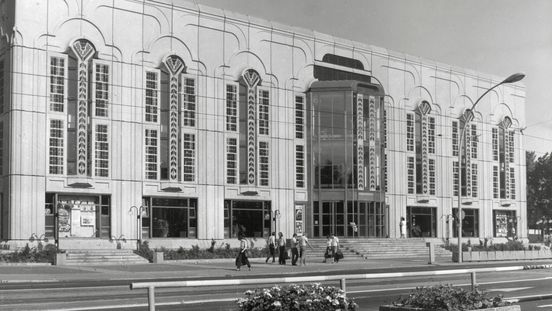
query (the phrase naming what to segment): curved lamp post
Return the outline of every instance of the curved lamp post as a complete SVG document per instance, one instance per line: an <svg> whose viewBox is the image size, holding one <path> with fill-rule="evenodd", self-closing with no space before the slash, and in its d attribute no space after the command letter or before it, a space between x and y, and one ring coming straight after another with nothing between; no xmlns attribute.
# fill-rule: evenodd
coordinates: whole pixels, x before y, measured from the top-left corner
<svg viewBox="0 0 552 311"><path fill-rule="evenodd" d="M493 86L484 92L474 103L471 108L464 111L464 124L461 128L459 133L458 164L458 209L457 213L458 221L458 263L462 263L463 259L462 252L462 219L463 221L462 212L461 196L462 172L462 154L464 139L464 134L468 124L473 120L474 116L474 110L476 106L483 97L492 90L499 86L503 84L515 83L521 80L526 76L522 73L516 73L511 75L505 79L501 82Z"/></svg>

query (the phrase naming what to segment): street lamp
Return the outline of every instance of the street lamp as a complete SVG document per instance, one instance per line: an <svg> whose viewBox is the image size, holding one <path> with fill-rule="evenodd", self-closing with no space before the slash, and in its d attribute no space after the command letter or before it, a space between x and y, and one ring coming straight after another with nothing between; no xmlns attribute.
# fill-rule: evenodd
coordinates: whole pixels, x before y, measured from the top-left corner
<svg viewBox="0 0 552 311"><path fill-rule="evenodd" d="M144 211L147 211L147 207L145 206L131 206L129 210L129 212L132 212L134 208L135 209L137 214L137 241L138 247L140 246L142 239L142 231L141 233L142 225L142 215Z"/></svg>
<svg viewBox="0 0 552 311"><path fill-rule="evenodd" d="M464 139L464 134L468 124L473 120L474 116L474 110L476 106L483 97L492 90L499 86L503 84L515 83L521 80L525 77L525 74L520 73L516 73L511 75L505 79L501 82L495 85L484 92L474 103L471 108L464 111L464 124L461 128L459 133L458 164L458 209L457 213L458 223L457 227L458 229L458 263L462 263L462 221L461 189L462 175L462 154Z"/></svg>

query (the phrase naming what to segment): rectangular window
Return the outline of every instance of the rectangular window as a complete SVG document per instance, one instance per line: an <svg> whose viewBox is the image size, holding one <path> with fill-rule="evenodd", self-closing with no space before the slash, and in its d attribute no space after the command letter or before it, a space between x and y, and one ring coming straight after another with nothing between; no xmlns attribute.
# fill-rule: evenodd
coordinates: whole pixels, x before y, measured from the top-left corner
<svg viewBox="0 0 552 311"><path fill-rule="evenodd" d="M384 191L387 192L388 192L388 158L387 154L384 154Z"/></svg>
<svg viewBox="0 0 552 311"><path fill-rule="evenodd" d="M515 137L514 135L514 131L510 131L508 132L509 142L509 157L510 163L514 163L515 147L514 141Z"/></svg>
<svg viewBox="0 0 552 311"><path fill-rule="evenodd" d="M383 142L383 147L386 148L387 148L388 133L387 132L387 110L385 109L383 109L383 135L384 133Z"/></svg>
<svg viewBox="0 0 552 311"><path fill-rule="evenodd" d="M453 196L456 196L456 198L459 194L459 168L458 161L453 161Z"/></svg>
<svg viewBox="0 0 552 311"><path fill-rule="evenodd" d="M296 148L296 187L300 188L304 188L305 186L305 157L304 146L302 145L297 145Z"/></svg>
<svg viewBox="0 0 552 311"><path fill-rule="evenodd" d="M147 71L146 70L145 101L145 121L147 122L158 123L159 99L159 87L160 83L159 78L159 72Z"/></svg>
<svg viewBox="0 0 552 311"><path fill-rule="evenodd" d="M65 94L65 59L60 57L51 57L50 60L49 98L50 104L50 111L60 112L64 112Z"/></svg>
<svg viewBox="0 0 552 311"><path fill-rule="evenodd" d="M410 113L407 113L407 151L414 151L414 119L414 114Z"/></svg>
<svg viewBox="0 0 552 311"><path fill-rule="evenodd" d="M193 198L151 198L151 234L152 238L197 238L197 199Z"/></svg>
<svg viewBox="0 0 552 311"><path fill-rule="evenodd" d="M459 154L459 134L458 121L452 121L452 155L457 157Z"/></svg>
<svg viewBox="0 0 552 311"><path fill-rule="evenodd" d="M4 90L4 84L5 80L4 77L5 75L4 60L0 60L0 113L3 113L5 109L4 108L5 100L4 95L5 97Z"/></svg>
<svg viewBox="0 0 552 311"><path fill-rule="evenodd" d="M268 186L269 184L269 147L268 142L262 141L260 141L259 144L259 184L262 186Z"/></svg>
<svg viewBox="0 0 552 311"><path fill-rule="evenodd" d="M305 125L305 112L304 97L302 96L295 96L295 137L298 139L303 139L304 137Z"/></svg>
<svg viewBox="0 0 552 311"><path fill-rule="evenodd" d="M238 97L237 85L227 84L226 87L226 130L228 131L237 132L238 128L237 126L238 118Z"/></svg>
<svg viewBox="0 0 552 311"><path fill-rule="evenodd" d="M0 175L3 175L3 158L4 152L3 154L4 148L4 144L3 146L4 141L3 128L3 124L4 123L0 122ZM0 205L1 207L1 203L0 201ZM0 224L1 226L1 222Z"/></svg>
<svg viewBox="0 0 552 311"><path fill-rule="evenodd" d="M227 161L227 184L236 184L237 182L238 165L237 140L236 138L227 138L226 163Z"/></svg>
<svg viewBox="0 0 552 311"><path fill-rule="evenodd" d="M472 179L471 177L472 185L471 189L472 195L472 197L477 197L478 195L478 166L476 163L472 163L471 166L471 171Z"/></svg>
<svg viewBox="0 0 552 311"><path fill-rule="evenodd" d="M195 154L196 150L195 141L195 134L184 133L183 136L183 180L191 182L195 181Z"/></svg>
<svg viewBox="0 0 552 311"><path fill-rule="evenodd" d="M493 198L498 199L499 197L499 173L498 166L494 165L496 166L493 166Z"/></svg>
<svg viewBox="0 0 552 311"><path fill-rule="evenodd" d="M109 93L109 66L105 64L99 63L94 63L94 81L95 90L94 94L95 110L95 117L108 117Z"/></svg>
<svg viewBox="0 0 552 311"><path fill-rule="evenodd" d="M258 107L258 117L259 135L269 135L269 91L265 90L259 89L259 95L258 93L259 98Z"/></svg>
<svg viewBox="0 0 552 311"><path fill-rule="evenodd" d="M407 186L408 194L414 194L415 192L415 188L416 184L415 179L415 158L410 156L408 157L407 158Z"/></svg>
<svg viewBox="0 0 552 311"><path fill-rule="evenodd" d="M498 161L499 159L499 152L498 129L496 128L492 128L492 149L493 161Z"/></svg>
<svg viewBox="0 0 552 311"><path fill-rule="evenodd" d="M435 154L435 118L433 117L428 117L428 128L429 126L428 135L428 153L433 154Z"/></svg>
<svg viewBox="0 0 552 311"><path fill-rule="evenodd" d="M95 140L95 172L96 176L107 177L109 176L109 153L108 130L108 125L98 124L96 125Z"/></svg>
<svg viewBox="0 0 552 311"><path fill-rule="evenodd" d="M429 194L431 195L435 195L436 193L436 173L435 160L433 159L429 159L428 164L429 162Z"/></svg>
<svg viewBox="0 0 552 311"><path fill-rule="evenodd" d="M516 198L516 187L515 172L515 168L511 167L510 170L510 199L515 200Z"/></svg>
<svg viewBox="0 0 552 311"><path fill-rule="evenodd" d="M145 132L145 178L151 180L158 180L158 148L159 144L158 131L154 129L146 129Z"/></svg>
<svg viewBox="0 0 552 311"><path fill-rule="evenodd" d="M61 120L50 120L50 126L49 149L49 174L64 174L64 122Z"/></svg>
<svg viewBox="0 0 552 311"><path fill-rule="evenodd" d="M471 156L473 159L477 159L478 155L478 144L477 127L475 124L471 124Z"/></svg>
<svg viewBox="0 0 552 311"><path fill-rule="evenodd" d="M195 127L196 119L196 89L195 80L191 78L183 77L183 101L182 105L183 109L183 118L182 123L184 126Z"/></svg>

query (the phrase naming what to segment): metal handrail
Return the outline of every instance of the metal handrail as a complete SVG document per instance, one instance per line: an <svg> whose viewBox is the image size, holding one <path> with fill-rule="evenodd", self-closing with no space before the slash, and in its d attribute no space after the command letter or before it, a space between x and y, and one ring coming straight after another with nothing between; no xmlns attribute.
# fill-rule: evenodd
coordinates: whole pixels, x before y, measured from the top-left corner
<svg viewBox="0 0 552 311"><path fill-rule="evenodd" d="M150 311L155 311L155 288L193 287L206 286L237 285L262 284L275 283L298 283L313 282L334 281L339 280L341 289L346 295L346 280L371 279L396 278L422 276L455 275L453 274L471 274L471 283L472 289L476 287L476 273L480 272L493 272L516 271L527 269L523 266L511 266L507 267L480 268L468 269L458 269L411 272L377 273L359 274L352 274L325 276L287 277L252 279L218 280L177 281L153 282L143 282L131 283L130 290L148 288L148 305Z"/></svg>

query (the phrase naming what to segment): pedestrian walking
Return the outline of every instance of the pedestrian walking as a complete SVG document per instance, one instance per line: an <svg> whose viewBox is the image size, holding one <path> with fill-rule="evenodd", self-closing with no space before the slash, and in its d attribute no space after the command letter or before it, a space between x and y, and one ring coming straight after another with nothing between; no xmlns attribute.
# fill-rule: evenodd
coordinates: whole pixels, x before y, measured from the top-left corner
<svg viewBox="0 0 552 311"><path fill-rule="evenodd" d="M306 246L308 245L312 251L313 248L308 241L308 239L305 234L298 236L299 252L299 257L300 265L306 265Z"/></svg>
<svg viewBox="0 0 552 311"><path fill-rule="evenodd" d="M279 248L279 264L281 265L285 265L286 263L287 252L286 251L286 241L284 237L282 232L279 232L278 246Z"/></svg>
<svg viewBox="0 0 552 311"><path fill-rule="evenodd" d="M332 245L331 247L332 242L331 235L327 235L326 248L326 250L324 256L324 263L326 263L328 258L333 258L332 253Z"/></svg>
<svg viewBox="0 0 552 311"><path fill-rule="evenodd" d="M333 262L336 263L339 261L338 253L339 247L339 240L332 232L331 237L331 246Z"/></svg>
<svg viewBox="0 0 552 311"><path fill-rule="evenodd" d="M297 262L299 258L298 244L297 235L298 234L294 233L291 240L291 257L292 265L297 265Z"/></svg>
<svg viewBox="0 0 552 311"><path fill-rule="evenodd" d="M238 234L238 238L240 242L240 250L236 258L236 263L235 261L237 271L240 271L240 267L243 265L247 265L249 272L251 269L251 267L247 254L249 247L248 242L243 235L244 234Z"/></svg>
<svg viewBox="0 0 552 311"><path fill-rule="evenodd" d="M276 245L276 241L275 232L272 232L270 236L268 238L267 243L269 251L269 253L265 261L267 264L271 256L272 258L272 263L276 262L275 261Z"/></svg>
<svg viewBox="0 0 552 311"><path fill-rule="evenodd" d="M400 238L406 238L406 222L404 217L401 217L399 225L400 229Z"/></svg>

